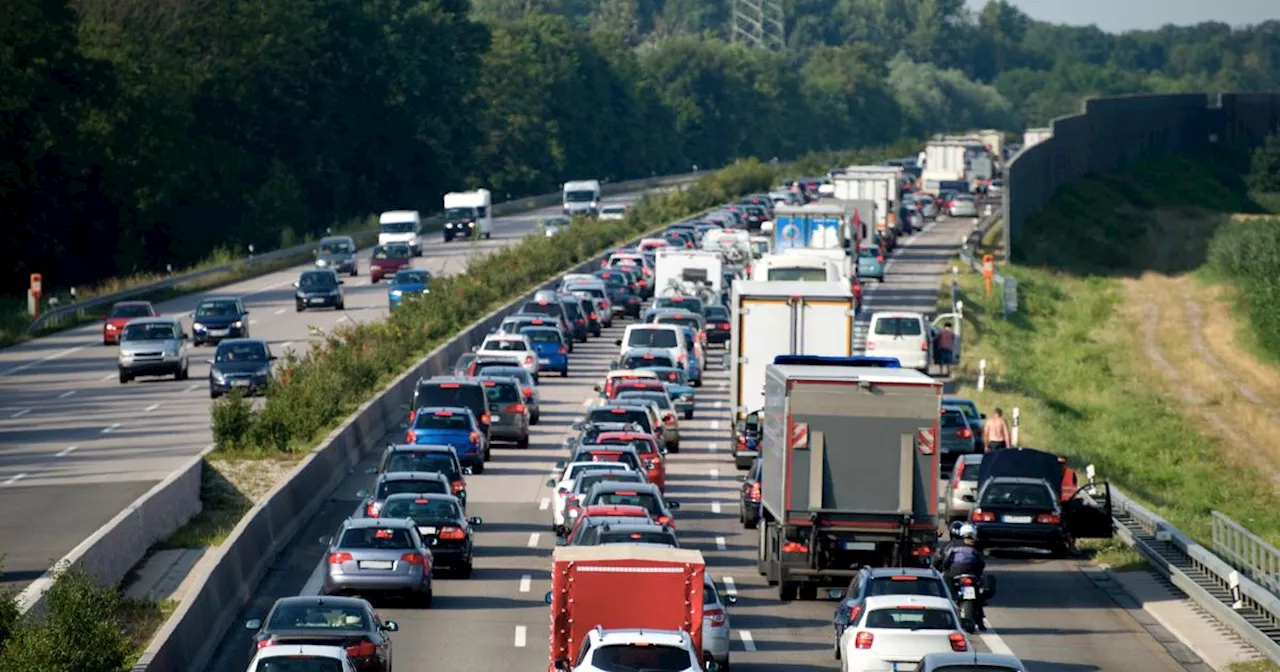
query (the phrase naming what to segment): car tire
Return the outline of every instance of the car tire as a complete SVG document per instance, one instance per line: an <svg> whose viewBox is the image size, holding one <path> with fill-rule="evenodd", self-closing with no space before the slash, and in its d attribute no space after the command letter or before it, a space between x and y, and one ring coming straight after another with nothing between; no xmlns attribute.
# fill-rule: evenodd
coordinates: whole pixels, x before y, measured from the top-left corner
<svg viewBox="0 0 1280 672"><path fill-rule="evenodd" d="M669 449L670 454L677 454L680 452L679 445L677 444Z"/></svg>
<svg viewBox="0 0 1280 672"><path fill-rule="evenodd" d="M491 239L492 234L491 232L487 232L484 234L484 238L487 240Z"/></svg>
<svg viewBox="0 0 1280 672"><path fill-rule="evenodd" d="M175 374L175 380L182 381L187 380L189 376L189 370L187 366L183 365Z"/></svg>
<svg viewBox="0 0 1280 672"><path fill-rule="evenodd" d="M561 371L560 370L560 375L562 378L566 378L569 376L569 372L567 368Z"/></svg>
<svg viewBox="0 0 1280 672"><path fill-rule="evenodd" d="M344 311L345 309L345 302L339 302L336 306L336 310L340 311Z"/></svg>
<svg viewBox="0 0 1280 672"><path fill-rule="evenodd" d="M528 434L517 441L516 446L520 449L528 449L530 444L530 440Z"/></svg>
<svg viewBox="0 0 1280 672"><path fill-rule="evenodd" d="M349 277L357 277L358 275L358 269L354 268L349 272Z"/></svg>
<svg viewBox="0 0 1280 672"><path fill-rule="evenodd" d="M483 474L485 469L484 462L482 461L474 466L472 470L474 474L478 475Z"/></svg>
<svg viewBox="0 0 1280 672"><path fill-rule="evenodd" d="M530 425L537 425L540 420L540 414L533 414L530 420Z"/></svg>
<svg viewBox="0 0 1280 672"><path fill-rule="evenodd" d="M132 380L132 376L131 376L123 371L120 371L119 376L119 382L122 384L126 384Z"/></svg>
<svg viewBox="0 0 1280 672"><path fill-rule="evenodd" d="M691 381L693 387L702 387L702 381L701 379L698 379Z"/></svg>
<svg viewBox="0 0 1280 672"><path fill-rule="evenodd" d="M744 529L757 529L759 524L759 520L758 516L754 516L745 517L743 524Z"/></svg>
<svg viewBox="0 0 1280 672"><path fill-rule="evenodd" d="M422 608L429 609L433 606L433 589L429 588L426 592L419 595L417 600Z"/></svg>
<svg viewBox="0 0 1280 672"><path fill-rule="evenodd" d="M473 575L473 561L469 559L458 568L458 578L466 580L467 579L471 579Z"/></svg>
<svg viewBox="0 0 1280 672"><path fill-rule="evenodd" d="M295 304L295 311L299 313L303 312L305 310L304 306L303 306L299 304Z"/></svg>

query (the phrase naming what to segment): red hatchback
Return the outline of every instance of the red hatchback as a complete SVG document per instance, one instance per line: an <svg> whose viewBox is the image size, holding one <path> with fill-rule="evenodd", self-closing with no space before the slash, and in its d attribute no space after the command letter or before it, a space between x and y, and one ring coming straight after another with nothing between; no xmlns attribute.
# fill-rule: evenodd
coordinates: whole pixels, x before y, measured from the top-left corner
<svg viewBox="0 0 1280 672"><path fill-rule="evenodd" d="M370 264L370 277L372 283L376 283L385 277L394 277L396 272L411 265L412 257L412 251L409 245L397 243L381 245L374 248Z"/></svg>
<svg viewBox="0 0 1280 672"><path fill-rule="evenodd" d="M600 445L628 445L634 447L642 460L649 482L653 483L661 490L665 491L665 458L659 447L657 439L653 435L636 432L602 432L594 439L594 443Z"/></svg>
<svg viewBox="0 0 1280 672"><path fill-rule="evenodd" d="M103 326L103 345L109 345L118 344L120 333L128 322L136 318L153 317L159 315L150 302L146 301L123 301L114 304L105 319Z"/></svg>

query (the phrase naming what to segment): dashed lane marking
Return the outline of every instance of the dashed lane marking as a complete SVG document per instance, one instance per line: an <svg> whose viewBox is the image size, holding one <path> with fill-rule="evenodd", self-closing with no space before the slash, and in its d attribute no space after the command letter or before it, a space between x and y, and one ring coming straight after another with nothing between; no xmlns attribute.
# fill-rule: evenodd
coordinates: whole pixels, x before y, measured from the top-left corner
<svg viewBox="0 0 1280 672"><path fill-rule="evenodd" d="M718 469L710 469L709 476L711 480L717 480L720 473Z"/></svg>
<svg viewBox="0 0 1280 672"><path fill-rule="evenodd" d="M149 406L145 409L145 412L150 412L155 410L159 408L161 405L160 403L156 403Z"/></svg>
<svg viewBox="0 0 1280 672"><path fill-rule="evenodd" d="M55 457L61 458L66 456L78 449L78 446L70 446L56 453Z"/></svg>
<svg viewBox="0 0 1280 672"><path fill-rule="evenodd" d="M713 501L711 504L711 510L713 514L717 514L721 513L721 505L719 501Z"/></svg>
<svg viewBox="0 0 1280 672"><path fill-rule="evenodd" d="M545 511L549 508L550 504L550 498L541 498L539 505L539 511Z"/></svg>
<svg viewBox="0 0 1280 672"><path fill-rule="evenodd" d="M746 651L753 652L757 650L755 642L749 630L739 630L738 633L741 640Z"/></svg>
<svg viewBox="0 0 1280 672"><path fill-rule="evenodd" d="M720 423L716 420L712 420L710 423L710 428L712 431L716 431L720 429Z"/></svg>
<svg viewBox="0 0 1280 672"><path fill-rule="evenodd" d="M22 417L28 414L32 409L30 408L24 408L10 415L10 419L17 419Z"/></svg>
<svg viewBox="0 0 1280 672"><path fill-rule="evenodd" d="M517 648L522 648L526 647L527 641L527 626L515 626L514 645Z"/></svg>
<svg viewBox="0 0 1280 672"><path fill-rule="evenodd" d="M530 592L531 588L532 575L522 575L519 585L519 592L524 593Z"/></svg>
<svg viewBox="0 0 1280 672"><path fill-rule="evenodd" d="M737 596L737 589L735 580L730 576L725 576L723 579L726 594L730 596Z"/></svg>
<svg viewBox="0 0 1280 672"><path fill-rule="evenodd" d="M13 485L22 479L27 475L24 473L20 473L11 477L6 480L0 485L7 486L11 486Z"/></svg>
<svg viewBox="0 0 1280 672"><path fill-rule="evenodd" d="M109 434L113 432L122 425L119 423L115 423L105 428L101 432L101 434Z"/></svg>
<svg viewBox="0 0 1280 672"><path fill-rule="evenodd" d="M58 396L59 399L65 399L70 397L77 393L77 390L69 390L63 393Z"/></svg>
<svg viewBox="0 0 1280 672"><path fill-rule="evenodd" d="M724 536L716 536L715 541L716 547L718 551L725 551L727 547L727 542Z"/></svg>
<svg viewBox="0 0 1280 672"><path fill-rule="evenodd" d="M540 539L540 533L531 533L526 547L532 548L536 548Z"/></svg>

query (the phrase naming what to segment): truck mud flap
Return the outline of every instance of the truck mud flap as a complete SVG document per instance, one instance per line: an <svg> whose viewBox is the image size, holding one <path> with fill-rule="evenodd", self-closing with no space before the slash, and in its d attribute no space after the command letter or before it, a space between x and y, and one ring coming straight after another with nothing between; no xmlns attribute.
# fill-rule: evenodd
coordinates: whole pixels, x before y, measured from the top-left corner
<svg viewBox="0 0 1280 672"><path fill-rule="evenodd" d="M1082 488L1069 500L1063 504L1064 523L1069 533L1076 539L1089 538L1112 538L1114 531L1109 482L1104 481Z"/></svg>

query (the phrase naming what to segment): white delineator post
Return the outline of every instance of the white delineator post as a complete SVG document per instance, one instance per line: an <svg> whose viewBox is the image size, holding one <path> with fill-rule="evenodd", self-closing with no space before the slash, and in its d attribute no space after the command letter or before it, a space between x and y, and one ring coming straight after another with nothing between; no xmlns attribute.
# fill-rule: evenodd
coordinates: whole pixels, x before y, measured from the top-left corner
<svg viewBox="0 0 1280 672"><path fill-rule="evenodd" d="M1019 446L1019 426L1020 410L1017 406L1012 409L1012 424L1010 432L1010 447L1015 447Z"/></svg>
<svg viewBox="0 0 1280 672"><path fill-rule="evenodd" d="M985 375L986 363L985 359L981 359L979 363L979 372L976 385L978 391L983 391L985 387Z"/></svg>

